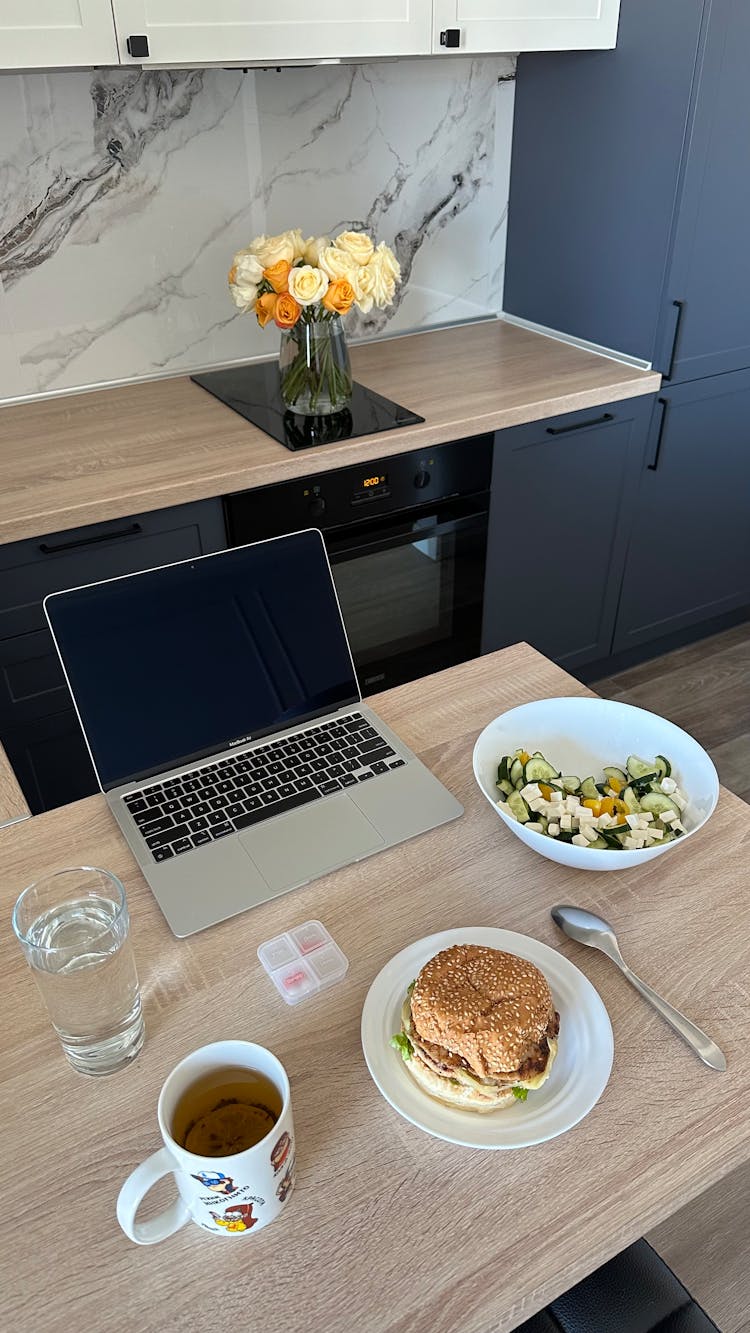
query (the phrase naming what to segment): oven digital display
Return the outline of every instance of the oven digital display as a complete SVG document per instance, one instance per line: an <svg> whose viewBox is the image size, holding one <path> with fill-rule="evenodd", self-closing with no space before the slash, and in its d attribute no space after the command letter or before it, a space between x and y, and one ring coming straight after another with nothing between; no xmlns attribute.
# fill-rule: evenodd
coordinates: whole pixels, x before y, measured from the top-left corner
<svg viewBox="0 0 750 1333"><path fill-rule="evenodd" d="M379 485L387 484L387 475L375 475L364 478L362 484L365 489L378 486Z"/></svg>

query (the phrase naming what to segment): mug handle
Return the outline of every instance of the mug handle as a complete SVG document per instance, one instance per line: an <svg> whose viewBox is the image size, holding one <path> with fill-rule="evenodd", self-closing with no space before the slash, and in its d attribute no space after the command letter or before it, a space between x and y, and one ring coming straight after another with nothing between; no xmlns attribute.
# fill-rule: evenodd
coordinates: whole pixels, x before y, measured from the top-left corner
<svg viewBox="0 0 750 1333"><path fill-rule="evenodd" d="M126 1235L137 1244L146 1245L161 1241L173 1234L191 1219L191 1212L184 1200L179 1196L164 1213L146 1222L136 1222L135 1217L137 1210L146 1194L159 1179L176 1171L177 1165L169 1150L164 1146L136 1168L123 1185L118 1196L116 1211L119 1224Z"/></svg>

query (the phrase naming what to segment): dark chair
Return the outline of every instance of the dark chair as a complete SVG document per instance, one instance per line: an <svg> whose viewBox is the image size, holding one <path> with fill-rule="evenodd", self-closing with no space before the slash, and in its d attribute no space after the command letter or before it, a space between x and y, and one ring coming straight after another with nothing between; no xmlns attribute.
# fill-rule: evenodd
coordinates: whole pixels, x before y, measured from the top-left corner
<svg viewBox="0 0 750 1333"><path fill-rule="evenodd" d="M665 1263L645 1240L641 1239L623 1251L557 1299L517 1329L517 1333L720 1333L716 1325L705 1313Z"/></svg>

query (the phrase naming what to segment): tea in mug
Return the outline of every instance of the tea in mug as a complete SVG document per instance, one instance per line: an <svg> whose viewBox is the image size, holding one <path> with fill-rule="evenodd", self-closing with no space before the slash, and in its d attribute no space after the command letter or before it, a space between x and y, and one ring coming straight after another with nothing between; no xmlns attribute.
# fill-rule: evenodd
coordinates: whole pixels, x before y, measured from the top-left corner
<svg viewBox="0 0 750 1333"><path fill-rule="evenodd" d="M189 1152L201 1157L226 1157L240 1153L259 1144L272 1129L282 1111L282 1097L275 1085L264 1075L243 1067L215 1069L202 1076L186 1089L176 1106L172 1121L172 1137Z"/></svg>

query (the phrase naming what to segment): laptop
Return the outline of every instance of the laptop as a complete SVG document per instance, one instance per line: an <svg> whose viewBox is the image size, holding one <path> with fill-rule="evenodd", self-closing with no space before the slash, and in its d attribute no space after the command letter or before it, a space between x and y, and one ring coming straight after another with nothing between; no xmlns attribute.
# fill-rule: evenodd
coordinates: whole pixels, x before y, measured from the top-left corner
<svg viewBox="0 0 750 1333"><path fill-rule="evenodd" d="M322 535L308 530L49 595L43 604L102 791L174 935L183 937L460 816L462 806L362 699Z"/></svg>

